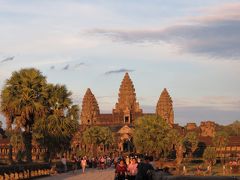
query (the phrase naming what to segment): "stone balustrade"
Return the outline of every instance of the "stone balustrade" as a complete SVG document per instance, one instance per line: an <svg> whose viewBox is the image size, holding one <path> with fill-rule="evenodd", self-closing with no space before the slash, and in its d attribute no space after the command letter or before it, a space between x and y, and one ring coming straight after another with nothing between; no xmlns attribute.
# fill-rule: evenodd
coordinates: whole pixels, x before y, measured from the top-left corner
<svg viewBox="0 0 240 180"><path fill-rule="evenodd" d="M38 170L28 170L20 172L17 172L5 173L2 175L0 175L0 180L11 180L26 179L39 177L44 176L49 176L50 174L50 169L40 169Z"/></svg>

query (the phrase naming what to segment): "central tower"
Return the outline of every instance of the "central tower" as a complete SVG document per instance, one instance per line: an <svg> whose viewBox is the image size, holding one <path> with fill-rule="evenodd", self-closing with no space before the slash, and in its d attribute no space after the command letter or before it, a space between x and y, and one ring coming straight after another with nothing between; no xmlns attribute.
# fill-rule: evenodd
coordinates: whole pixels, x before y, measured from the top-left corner
<svg viewBox="0 0 240 180"><path fill-rule="evenodd" d="M118 96L118 101L115 106L115 109L113 109L113 114L115 122L115 123L124 124L132 124L137 117L142 116L142 109L140 109L139 104L136 99L136 95L134 86L131 79L130 78L128 73L126 73L121 83Z"/></svg>

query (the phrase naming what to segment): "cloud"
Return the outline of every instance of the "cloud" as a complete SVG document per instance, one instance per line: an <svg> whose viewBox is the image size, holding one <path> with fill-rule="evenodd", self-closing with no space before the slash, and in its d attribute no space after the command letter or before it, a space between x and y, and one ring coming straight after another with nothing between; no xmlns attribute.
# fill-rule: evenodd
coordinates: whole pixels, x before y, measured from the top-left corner
<svg viewBox="0 0 240 180"><path fill-rule="evenodd" d="M128 72L133 72L134 70L122 68L123 69L114 70L108 71L103 74L107 75L116 74Z"/></svg>
<svg viewBox="0 0 240 180"><path fill-rule="evenodd" d="M50 69L53 70L55 69L55 66L51 66Z"/></svg>
<svg viewBox="0 0 240 180"><path fill-rule="evenodd" d="M224 111L224 110L239 111L240 107L240 99L239 97L227 96L203 96L205 97L191 98L178 98L174 99L174 106L177 107L209 107Z"/></svg>
<svg viewBox="0 0 240 180"><path fill-rule="evenodd" d="M78 68L82 66L87 65L83 62L77 64L73 67Z"/></svg>
<svg viewBox="0 0 240 180"><path fill-rule="evenodd" d="M149 43L149 42L158 44L163 43L171 44L177 47L181 51L215 58L240 60L240 3L231 3L233 4L228 4L207 9L202 12L206 15L192 18L189 17L179 22L164 28L146 29L137 30L131 29L94 29L88 32L95 34L108 37L115 41L122 41L128 43Z"/></svg>
<svg viewBox="0 0 240 180"><path fill-rule="evenodd" d="M234 121L240 119L240 113L239 111L225 110L218 109L211 107L206 107L208 106L204 107L176 107L175 110L175 121L176 123L180 123L182 125L186 125L186 123L190 122L194 122L198 124L200 124L201 121L204 121L209 120L214 121L219 124L229 124Z"/></svg>
<svg viewBox="0 0 240 180"><path fill-rule="evenodd" d="M70 66L68 63L66 66L64 66L62 70L68 70Z"/></svg>
<svg viewBox="0 0 240 180"><path fill-rule="evenodd" d="M13 61L15 57L13 56L5 58L0 62L3 63L9 61Z"/></svg>

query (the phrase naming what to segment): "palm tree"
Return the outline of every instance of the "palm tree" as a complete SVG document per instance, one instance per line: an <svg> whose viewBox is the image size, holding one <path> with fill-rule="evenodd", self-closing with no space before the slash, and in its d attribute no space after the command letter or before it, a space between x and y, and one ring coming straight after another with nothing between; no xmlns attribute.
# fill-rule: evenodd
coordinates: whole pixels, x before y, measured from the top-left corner
<svg viewBox="0 0 240 180"><path fill-rule="evenodd" d="M184 143L186 146L186 148L190 147L191 151L191 157L192 155L197 148L198 146L198 140L197 133L195 132L190 132L188 133L187 133L184 139Z"/></svg>
<svg viewBox="0 0 240 180"><path fill-rule="evenodd" d="M46 102L47 109L46 118L41 118L36 121L34 127L34 134L37 141L43 146L47 148L47 159L51 158L54 155L58 152L64 151L70 149L70 142L75 133L78 129L79 110L77 105L73 105L70 97L72 93L67 90L66 86L48 84L48 99Z"/></svg>
<svg viewBox="0 0 240 180"><path fill-rule="evenodd" d="M87 128L83 133L83 141L86 145L90 145L91 151L93 155L96 155L97 152L94 150L98 149L95 147L101 145L105 146L110 145L113 143L113 134L111 130L107 127L94 126Z"/></svg>
<svg viewBox="0 0 240 180"><path fill-rule="evenodd" d="M11 78L7 80L5 85L1 93L1 111L7 119L7 128L10 129L12 128L12 124L16 125L17 128L22 128L24 132L23 133L23 140L25 145L26 151L27 161L30 162L32 161L32 156L31 152L32 148L32 128L35 121L37 119L44 116L46 111L44 104L47 98L46 91L47 84L46 79L41 73L41 72L33 68L28 69L22 69L18 71L13 72Z"/></svg>
<svg viewBox="0 0 240 180"><path fill-rule="evenodd" d="M219 153L220 151L221 160L223 163L222 158L222 151L223 153L222 149L226 147L228 143L229 136L227 132L223 131L218 131L213 138L213 145L220 150Z"/></svg>
<svg viewBox="0 0 240 180"><path fill-rule="evenodd" d="M105 147L108 146L112 145L114 141L114 137L112 131L107 127L102 127L101 130L101 141L104 147L104 151L105 151Z"/></svg>
<svg viewBox="0 0 240 180"><path fill-rule="evenodd" d="M203 158L208 162L212 164L210 165L213 165L216 159L216 151L215 147L210 147L208 146L204 151Z"/></svg>
<svg viewBox="0 0 240 180"><path fill-rule="evenodd" d="M178 163L179 165L182 161L183 157L183 145L184 139L183 135L180 134L178 130L174 129L171 129L167 135L167 136L169 139L170 144L172 144L168 147L170 148L172 148L168 150L170 150L174 147L174 148L176 151L176 160Z"/></svg>

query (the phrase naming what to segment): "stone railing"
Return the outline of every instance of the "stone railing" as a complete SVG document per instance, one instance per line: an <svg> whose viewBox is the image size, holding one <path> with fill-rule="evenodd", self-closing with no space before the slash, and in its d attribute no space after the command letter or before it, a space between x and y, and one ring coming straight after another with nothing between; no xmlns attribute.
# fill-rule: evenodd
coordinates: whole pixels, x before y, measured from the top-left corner
<svg viewBox="0 0 240 180"><path fill-rule="evenodd" d="M51 167L50 164L29 164L27 165L19 165L5 166L1 166L0 169L0 180L24 179L37 178L35 177L49 176L51 171Z"/></svg>

